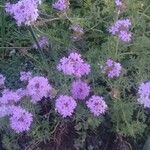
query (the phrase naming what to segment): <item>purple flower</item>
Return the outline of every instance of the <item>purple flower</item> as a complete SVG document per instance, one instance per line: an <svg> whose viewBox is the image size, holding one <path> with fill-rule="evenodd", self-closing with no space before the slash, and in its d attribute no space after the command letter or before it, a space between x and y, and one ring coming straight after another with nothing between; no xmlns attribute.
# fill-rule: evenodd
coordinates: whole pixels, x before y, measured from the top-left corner
<svg viewBox="0 0 150 150"><path fill-rule="evenodd" d="M49 83L47 78L40 76L36 76L29 80L29 82L27 86L27 91L29 95L30 97L31 95L32 100L30 100L34 103L38 102L39 101L44 97L48 97L50 93L50 92L52 89L51 85Z"/></svg>
<svg viewBox="0 0 150 150"><path fill-rule="evenodd" d="M5 83L5 79L6 79L1 73L0 76L0 87L4 85Z"/></svg>
<svg viewBox="0 0 150 150"><path fill-rule="evenodd" d="M88 84L80 80L76 80L78 81L75 81L72 83L71 90L72 95L74 99L78 99L83 100L89 95L90 90L90 86L88 86Z"/></svg>
<svg viewBox="0 0 150 150"><path fill-rule="evenodd" d="M37 2L38 2L40 1L30 0L21 0L19 1L15 4L6 3L5 9L7 13L8 13L13 16L14 20L15 19L18 26L24 25L28 25L28 26L34 23L37 19L39 15L38 12L38 6Z"/></svg>
<svg viewBox="0 0 150 150"><path fill-rule="evenodd" d="M64 118L68 116L71 116L73 113L77 105L76 101L70 96L65 95L61 95L56 101L55 108L57 112L61 114Z"/></svg>
<svg viewBox="0 0 150 150"><path fill-rule="evenodd" d="M16 90L17 95L21 98L20 99L26 96L28 96L28 91L26 89L20 88Z"/></svg>
<svg viewBox="0 0 150 150"><path fill-rule="evenodd" d="M138 93L139 95L138 101L139 103L144 105L145 109L146 107L149 108L150 108L150 82L145 82L147 83L142 83L139 87Z"/></svg>
<svg viewBox="0 0 150 150"><path fill-rule="evenodd" d="M20 80L23 81L29 81L32 77L32 73L28 71L29 72L25 72L24 71L20 72Z"/></svg>
<svg viewBox="0 0 150 150"><path fill-rule="evenodd" d="M26 131L27 131L31 128L30 127L33 120L32 114L28 112L22 108L20 107L16 107L14 106L11 113L12 113L12 116L10 118L10 126L16 133L20 133Z"/></svg>
<svg viewBox="0 0 150 150"><path fill-rule="evenodd" d="M13 104L19 102L21 99L21 97L14 91L7 89L5 89L2 94L2 97L0 97L0 103L3 104Z"/></svg>
<svg viewBox="0 0 150 150"><path fill-rule="evenodd" d="M122 0L115 0L116 7L117 6L122 6L123 5Z"/></svg>
<svg viewBox="0 0 150 150"><path fill-rule="evenodd" d="M119 77L121 73L122 69L121 64L116 62L111 59L109 59L105 62L107 63L105 65L103 69L102 67L102 71L106 74L108 74L106 75L110 78Z"/></svg>
<svg viewBox="0 0 150 150"><path fill-rule="evenodd" d="M104 100L103 101L103 97L95 96L93 96L86 102L87 106L94 115L95 116L99 116L105 113L108 107L107 106Z"/></svg>
<svg viewBox="0 0 150 150"><path fill-rule="evenodd" d="M125 6L125 1L123 0L115 0L115 4L117 9L118 14L119 14L124 11L126 7Z"/></svg>
<svg viewBox="0 0 150 150"><path fill-rule="evenodd" d="M38 38L38 43L41 49L42 48L46 48L44 47L48 46L49 42L49 40L46 36L42 36ZM35 44L37 43L34 43L33 48L38 49L37 45Z"/></svg>
<svg viewBox="0 0 150 150"><path fill-rule="evenodd" d="M131 21L128 19L124 19L116 21L110 28L109 31L112 35L114 35L118 36L121 41L126 42L130 42L131 40L131 32L129 30L131 26Z"/></svg>
<svg viewBox="0 0 150 150"><path fill-rule="evenodd" d="M84 75L88 75L90 71L90 65L84 62L83 59L82 59L80 54L76 53L72 53L67 57L63 57L60 61L59 65L57 67L59 71L63 71L64 74L69 75L73 75L77 77L80 77Z"/></svg>
<svg viewBox="0 0 150 150"><path fill-rule="evenodd" d="M0 118L10 115L9 107L5 105L1 105L3 106L0 106Z"/></svg>
<svg viewBox="0 0 150 150"><path fill-rule="evenodd" d="M121 40L125 42L130 42L132 37L131 33L129 31L129 33L125 31L120 31L120 34L118 35Z"/></svg>
<svg viewBox="0 0 150 150"><path fill-rule="evenodd" d="M69 7L69 0L59 0L53 4L52 5L53 8L58 10L61 11L67 10Z"/></svg>

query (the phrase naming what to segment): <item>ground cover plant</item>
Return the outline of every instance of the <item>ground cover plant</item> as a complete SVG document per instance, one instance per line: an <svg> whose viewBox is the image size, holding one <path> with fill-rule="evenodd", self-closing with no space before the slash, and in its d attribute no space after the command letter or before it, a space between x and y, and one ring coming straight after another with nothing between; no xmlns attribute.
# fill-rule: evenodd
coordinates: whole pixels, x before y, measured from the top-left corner
<svg viewBox="0 0 150 150"><path fill-rule="evenodd" d="M149 140L150 132L150 61L150 4L149 0L42 0L0 0L0 27L1 31L0 42L0 141L0 149L9 150L33 150L37 149L46 150L150 150Z"/></svg>

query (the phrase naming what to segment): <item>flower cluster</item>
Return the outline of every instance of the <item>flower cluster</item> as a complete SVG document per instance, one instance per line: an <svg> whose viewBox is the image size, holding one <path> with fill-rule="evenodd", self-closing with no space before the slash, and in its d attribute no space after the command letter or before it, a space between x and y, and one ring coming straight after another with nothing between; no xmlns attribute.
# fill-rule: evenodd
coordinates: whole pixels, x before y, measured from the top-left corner
<svg viewBox="0 0 150 150"><path fill-rule="evenodd" d="M34 103L38 102L39 101L44 97L48 97L50 93L50 92L52 89L51 85L49 83L47 78L40 76L36 76L29 80L29 82L27 86L28 95L31 96L32 100L30 100Z"/></svg>
<svg viewBox="0 0 150 150"><path fill-rule="evenodd" d="M9 109L6 105L2 105L1 107L0 105L0 118L10 115L10 113Z"/></svg>
<svg viewBox="0 0 150 150"><path fill-rule="evenodd" d="M42 49L45 48L47 45L48 47L49 41L48 37L44 36L42 36L38 38L38 43L41 49L42 47ZM38 49L37 44L35 42L33 45L33 48Z"/></svg>
<svg viewBox="0 0 150 150"><path fill-rule="evenodd" d="M69 3L70 5L69 0L58 0L58 1L52 4L52 6L55 10L56 9L60 11L64 11L68 9L69 7Z"/></svg>
<svg viewBox="0 0 150 150"><path fill-rule="evenodd" d="M88 75L90 71L90 65L84 62L83 59L82 59L80 54L76 53L72 53L67 57L63 57L60 61L59 65L57 67L59 71L63 71L64 74L69 75L73 75L77 77L80 77L84 75Z"/></svg>
<svg viewBox="0 0 150 150"><path fill-rule="evenodd" d="M9 104L10 105L18 102L22 99L21 98L17 93L16 91L8 90L10 89L5 89L2 94L2 97L0 97L0 104L6 104L4 105Z"/></svg>
<svg viewBox="0 0 150 150"><path fill-rule="evenodd" d="M125 1L123 0L115 0L115 4L117 9L118 14L119 14L125 10Z"/></svg>
<svg viewBox="0 0 150 150"><path fill-rule="evenodd" d="M20 80L23 81L27 81L28 82L32 77L32 73L28 71L28 72L21 71L20 74Z"/></svg>
<svg viewBox="0 0 150 150"><path fill-rule="evenodd" d="M131 32L129 30L131 26L131 21L128 19L121 19L123 20L118 20L110 27L109 32L113 35L114 35L118 36L121 41L126 42L130 42L131 40L131 36L132 38Z"/></svg>
<svg viewBox="0 0 150 150"><path fill-rule="evenodd" d="M50 97L51 92L52 88L50 84L48 83L48 79L44 77L40 76L37 76L33 77L31 72L21 72L20 75L20 80L23 81L27 81L27 86L24 88L20 88L14 91L9 89L3 89L2 94L2 95L0 98L0 118L8 116L10 121L10 126L16 133L20 133L29 130L32 122L33 121L33 117L32 114L27 111L21 107L20 108L20 103L23 99L24 101L23 97L31 97L31 102L34 103L38 102L39 101L44 97Z"/></svg>
<svg viewBox="0 0 150 150"><path fill-rule="evenodd" d="M78 24L75 24L73 25L69 28L73 30L73 34L72 39L75 41L80 40L82 36L84 33L84 31L82 27Z"/></svg>
<svg viewBox="0 0 150 150"><path fill-rule="evenodd" d="M38 7L39 1L35 0L21 0L19 1L15 4L6 3L5 9L7 13L8 13L13 16L14 20L15 19L18 26L24 25L28 25L28 26L34 23L37 19L39 15L38 12Z"/></svg>
<svg viewBox="0 0 150 150"><path fill-rule="evenodd" d="M106 62L105 66L103 67L102 68L102 72L106 74L108 74L106 75L110 78L119 77L121 73L122 69L121 64L116 62L111 59L108 59Z"/></svg>
<svg viewBox="0 0 150 150"><path fill-rule="evenodd" d="M89 94L90 90L90 87L87 83L80 80L76 80L78 81L75 81L72 83L71 90L72 95L74 99L84 100Z"/></svg>
<svg viewBox="0 0 150 150"><path fill-rule="evenodd" d="M61 95L56 101L55 107L56 111L62 115L64 117L71 116L73 113L77 105L76 101L70 96L65 95Z"/></svg>
<svg viewBox="0 0 150 150"><path fill-rule="evenodd" d="M147 83L142 83L139 87L138 93L139 95L138 101L139 103L144 105L145 109L146 107L149 108L150 108L150 82L145 82Z"/></svg>
<svg viewBox="0 0 150 150"><path fill-rule="evenodd" d="M95 96L93 96L86 102L87 106L94 115L95 116L99 116L105 113L107 109L107 106L104 100L103 101L103 97Z"/></svg>
<svg viewBox="0 0 150 150"><path fill-rule="evenodd" d="M30 128L31 124L33 120L32 114L28 112L24 109L20 107L13 106L11 109L10 125L10 126L16 133L20 133L26 131L28 131Z"/></svg>
<svg viewBox="0 0 150 150"><path fill-rule="evenodd" d="M0 118L8 116L6 117L9 117L10 125L10 126L16 133L20 133L26 131L28 131L30 128L32 121L33 121L32 114L27 111L19 106L11 105L4 105L0 106Z"/></svg>

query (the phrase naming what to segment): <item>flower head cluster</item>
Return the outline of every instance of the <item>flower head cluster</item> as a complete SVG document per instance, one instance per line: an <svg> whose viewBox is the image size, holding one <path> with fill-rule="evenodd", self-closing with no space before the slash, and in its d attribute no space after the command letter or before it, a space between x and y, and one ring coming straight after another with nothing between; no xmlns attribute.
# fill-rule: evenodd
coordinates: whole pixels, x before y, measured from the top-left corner
<svg viewBox="0 0 150 150"><path fill-rule="evenodd" d="M17 93L16 91L8 90L10 89L5 89L2 94L2 97L0 97L0 104L13 104L18 102L22 99L21 98Z"/></svg>
<svg viewBox="0 0 150 150"><path fill-rule="evenodd" d="M104 69L103 67L103 72L106 73L109 78L119 77L121 73L122 69L121 64L116 62L111 59L108 59L106 62Z"/></svg>
<svg viewBox="0 0 150 150"><path fill-rule="evenodd" d="M138 101L139 103L144 105L145 109L146 107L149 108L150 108L150 82L145 82L147 83L142 83L139 87L138 93L139 95Z"/></svg>
<svg viewBox="0 0 150 150"><path fill-rule="evenodd" d="M20 88L16 90L17 95L21 98L20 99L26 96L28 96L28 91L26 89Z"/></svg>
<svg viewBox="0 0 150 150"><path fill-rule="evenodd" d="M118 36L121 41L126 42L130 42L131 40L131 36L132 38L131 32L129 30L131 26L131 21L128 19L121 19L123 20L119 20L114 23L110 28L109 31L112 35L114 35Z"/></svg>
<svg viewBox="0 0 150 150"><path fill-rule="evenodd" d="M34 0L21 0L19 1L15 4L13 4L7 3L5 7L6 12L7 12L11 15L12 15L14 19L15 19L18 26L24 25L28 25L28 26L34 23L37 19L39 15L38 12L38 2L40 1Z"/></svg>
<svg viewBox="0 0 150 150"><path fill-rule="evenodd" d="M75 81L72 83L71 90L72 95L74 99L84 100L89 94L90 90L90 86L88 86L88 84L80 80L76 80L78 81Z"/></svg>
<svg viewBox="0 0 150 150"><path fill-rule="evenodd" d="M34 103L38 102L39 101L44 97L48 97L50 93L50 92L52 89L51 85L49 83L47 78L40 76L36 76L29 80L29 82L27 86L27 91L29 96L31 96L32 100L30 100Z"/></svg>
<svg viewBox="0 0 150 150"><path fill-rule="evenodd" d="M0 75L0 87L4 85L5 83L5 78L1 73Z"/></svg>
<svg viewBox="0 0 150 150"><path fill-rule="evenodd" d="M83 59L82 59L80 54L76 53L72 53L67 57L63 57L60 61L59 65L57 67L59 71L63 71L64 74L69 75L73 75L77 77L80 77L84 75L88 75L90 71L90 65L84 62Z"/></svg>
<svg viewBox="0 0 150 150"><path fill-rule="evenodd" d="M3 106L0 106L0 118L10 115L9 107L5 105L1 105Z"/></svg>
<svg viewBox="0 0 150 150"><path fill-rule="evenodd" d="M53 8L59 10L60 11L64 11L68 9L69 7L69 3L70 5L69 0L59 0L53 4L52 5Z"/></svg>
<svg viewBox="0 0 150 150"><path fill-rule="evenodd" d="M71 97L71 96L63 95L59 97L56 101L55 107L56 111L62 115L64 117L71 116L73 113L77 105L76 101Z"/></svg>
<svg viewBox="0 0 150 150"><path fill-rule="evenodd" d="M16 133L20 133L26 131L28 131L30 128L32 121L33 121L32 114L23 109L24 108L13 106L15 107L12 107L11 115L10 120L10 126Z"/></svg>
<svg viewBox="0 0 150 150"><path fill-rule="evenodd" d="M70 27L73 31L73 38L72 36L73 40L77 41L75 40L80 40L81 38L84 33L84 31L82 27L78 24L75 24Z"/></svg>
<svg viewBox="0 0 150 150"><path fill-rule="evenodd" d="M118 13L119 14L124 11L125 7L125 1L123 0L115 0L115 3Z"/></svg>
<svg viewBox="0 0 150 150"><path fill-rule="evenodd" d="M29 81L32 77L32 73L28 71L29 72L25 72L24 71L20 72L20 80L23 81Z"/></svg>
<svg viewBox="0 0 150 150"><path fill-rule="evenodd" d="M48 46L49 42L48 38L46 36L42 36L38 38L38 43L41 49L42 48L46 48L44 47ZM37 45L38 44L34 43L33 48L38 49Z"/></svg>
<svg viewBox="0 0 150 150"><path fill-rule="evenodd" d="M122 6L123 2L122 4L122 0L115 0L116 7L117 6Z"/></svg>
<svg viewBox="0 0 150 150"><path fill-rule="evenodd" d="M99 116L105 113L107 109L107 106L104 100L103 101L103 97L95 96L93 96L86 102L87 106L94 115L95 116Z"/></svg>

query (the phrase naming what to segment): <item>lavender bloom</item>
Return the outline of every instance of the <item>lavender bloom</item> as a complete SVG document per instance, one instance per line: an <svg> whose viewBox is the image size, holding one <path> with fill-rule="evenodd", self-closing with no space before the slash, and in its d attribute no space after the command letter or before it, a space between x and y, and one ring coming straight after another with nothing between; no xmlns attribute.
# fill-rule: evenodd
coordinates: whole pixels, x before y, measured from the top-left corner
<svg viewBox="0 0 150 150"><path fill-rule="evenodd" d="M131 26L131 21L128 19L123 19L121 20L116 21L110 28L109 31L112 35L114 35L118 36L121 41L126 42L130 42L131 40L131 36L132 38L131 33L129 30L129 29Z"/></svg>
<svg viewBox="0 0 150 150"><path fill-rule="evenodd" d="M6 79L1 73L0 76L0 87L4 85L5 83L5 79Z"/></svg>
<svg viewBox="0 0 150 150"><path fill-rule="evenodd" d="M76 80L78 81L75 81L72 83L71 90L72 95L74 99L78 99L83 100L89 95L90 90L90 86L88 86L88 84L80 80Z"/></svg>
<svg viewBox="0 0 150 150"><path fill-rule="evenodd" d="M34 23L37 19L39 15L38 12L38 6L37 1L33 0L21 0L19 1L15 4L6 3L5 9L7 13L8 13L13 16L14 20L15 19L18 26L25 25L29 26L30 25Z"/></svg>
<svg viewBox="0 0 150 150"><path fill-rule="evenodd" d="M16 90L17 95L21 98L20 99L26 96L28 96L28 93L26 89L20 88Z"/></svg>
<svg viewBox="0 0 150 150"><path fill-rule="evenodd" d="M102 71L107 74L108 77L110 78L119 77L121 73L122 69L121 64L116 62L111 59L108 59L106 62L106 64L104 68L102 68Z"/></svg>
<svg viewBox="0 0 150 150"><path fill-rule="evenodd" d="M122 0L115 0L116 7L117 6L122 6L123 5Z"/></svg>
<svg viewBox="0 0 150 150"><path fill-rule="evenodd" d="M20 133L26 131L28 131L30 128L32 121L33 121L32 114L23 109L24 108L18 107L11 107L13 108L11 114L12 112L12 116L10 118L10 126L16 133Z"/></svg>
<svg viewBox="0 0 150 150"><path fill-rule="evenodd" d="M63 71L64 74L69 75L73 75L77 77L80 77L84 75L88 75L90 71L90 65L84 62L83 59L82 59L80 54L76 53L72 53L68 56L70 57L63 57L60 61L60 62L57 67L57 68L59 71Z"/></svg>
<svg viewBox="0 0 150 150"><path fill-rule="evenodd" d="M27 91L29 96L31 96L32 100L30 100L34 103L38 102L39 101L44 97L48 97L50 92L52 89L51 85L48 83L48 79L44 77L40 76L36 76L29 80L29 82L27 86Z"/></svg>
<svg viewBox="0 0 150 150"><path fill-rule="evenodd" d="M95 96L93 96L86 102L87 106L94 115L95 116L99 116L105 113L108 107L107 106L104 100L103 101L103 97Z"/></svg>
<svg viewBox="0 0 150 150"><path fill-rule="evenodd" d="M118 36L120 37L118 38L125 42L130 42L132 37L132 36L130 32L128 33L125 31L120 31L120 34Z"/></svg>
<svg viewBox="0 0 150 150"><path fill-rule="evenodd" d="M1 98L0 96L0 104L13 104L19 102L21 99L21 97L14 91L6 89L6 90L3 91L2 96Z"/></svg>
<svg viewBox="0 0 150 150"><path fill-rule="evenodd" d="M45 48L47 45L48 47L49 41L49 40L46 36L42 36L38 38L38 43L41 49L42 47L42 49ZM38 44L34 43L33 48L38 49L37 45Z"/></svg>
<svg viewBox="0 0 150 150"><path fill-rule="evenodd" d="M145 82L147 83L142 83L139 87L138 93L139 95L138 102L143 105L144 105L145 108L150 108L150 82Z"/></svg>
<svg viewBox="0 0 150 150"><path fill-rule="evenodd" d="M4 105L0 106L0 118L10 115L8 107Z"/></svg>
<svg viewBox="0 0 150 150"><path fill-rule="evenodd" d="M52 5L53 8L56 9L60 11L64 11L68 9L69 7L69 0L59 0L53 4Z"/></svg>
<svg viewBox="0 0 150 150"><path fill-rule="evenodd" d="M32 77L32 73L28 71L29 72L25 72L24 71L20 72L20 80L23 81L29 81Z"/></svg>
<svg viewBox="0 0 150 150"><path fill-rule="evenodd" d="M125 2L124 0L115 0L115 4L117 9L118 14L119 14L125 10L126 9Z"/></svg>
<svg viewBox="0 0 150 150"><path fill-rule="evenodd" d="M73 113L77 105L76 101L71 97L66 95L61 95L56 101L55 108L57 112L61 114L64 118L68 116L71 116Z"/></svg>

